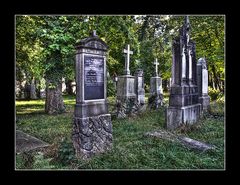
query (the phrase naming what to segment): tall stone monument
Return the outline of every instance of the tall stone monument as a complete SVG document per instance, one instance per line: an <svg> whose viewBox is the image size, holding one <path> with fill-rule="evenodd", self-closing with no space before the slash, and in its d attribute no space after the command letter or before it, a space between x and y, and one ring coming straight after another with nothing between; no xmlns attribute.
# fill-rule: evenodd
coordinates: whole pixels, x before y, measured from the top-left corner
<svg viewBox="0 0 240 185"><path fill-rule="evenodd" d="M96 31L93 31L92 35L80 41L80 42L76 47L76 101L75 109L72 136L73 144L76 152L76 156L83 159L87 159L98 153L102 153L112 148L112 127L111 116L108 111L107 95L106 59L107 45L96 35Z"/></svg>
<svg viewBox="0 0 240 185"><path fill-rule="evenodd" d="M127 49L124 49L125 59L125 64L124 75L118 76L117 89L117 97L116 101L117 113L117 117L119 118L123 118L129 115L134 114L137 110L137 104L135 91L134 80L134 76L132 76L131 77L129 68L130 58L130 54L134 54L132 53L134 52L130 51L130 45L127 45Z"/></svg>
<svg viewBox="0 0 240 185"><path fill-rule="evenodd" d="M157 109L161 106L163 105L163 94L162 83L162 79L159 77L158 72L158 66L159 64L156 58L154 63L155 67L155 70L154 77L151 77L150 82L150 96L148 100L149 105L148 105L150 108Z"/></svg>
<svg viewBox="0 0 240 185"><path fill-rule="evenodd" d="M135 93L137 98L138 104L143 105L144 105L145 101L145 97L144 82L143 70L141 69L137 69L134 76L135 76Z"/></svg>
<svg viewBox="0 0 240 185"><path fill-rule="evenodd" d="M186 16L183 27L180 30L180 36L176 38L173 42L172 53L173 51L172 74L172 81L170 89L169 107L167 108L166 115L166 125L167 129L174 129L184 124L193 124L197 122L200 116L201 110L201 104L198 103L198 97L197 76L196 65L195 48L195 44L190 38L190 25L188 16Z"/></svg>
<svg viewBox="0 0 240 185"><path fill-rule="evenodd" d="M210 103L210 97L208 95L208 73L207 66L205 58L201 58L198 60L197 67L197 77L199 97L199 103L201 103L202 107L202 109L204 112L208 110Z"/></svg>

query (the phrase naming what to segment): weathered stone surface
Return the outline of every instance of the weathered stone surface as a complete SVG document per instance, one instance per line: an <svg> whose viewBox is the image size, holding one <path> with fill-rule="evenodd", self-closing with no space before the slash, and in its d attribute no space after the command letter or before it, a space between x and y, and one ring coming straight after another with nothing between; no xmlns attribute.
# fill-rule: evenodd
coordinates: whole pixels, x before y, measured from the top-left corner
<svg viewBox="0 0 240 185"><path fill-rule="evenodd" d="M105 115L83 118L74 118L73 132L72 136L73 144L76 150L77 157L84 158L82 159L87 159L96 154L105 152L106 151L111 149L112 147L112 130L111 115L109 114L105 114Z"/></svg>
<svg viewBox="0 0 240 185"><path fill-rule="evenodd" d="M148 107L154 109L156 109L163 105L163 96L162 83L162 79L160 77L156 76L157 77L151 77L150 82L150 95L148 101Z"/></svg>
<svg viewBox="0 0 240 185"><path fill-rule="evenodd" d="M140 109L141 106L138 104L135 97L130 97L124 96L126 97L121 97L121 99L118 98L116 103L117 113L117 118L124 118L128 116L133 116L137 114Z"/></svg>
<svg viewBox="0 0 240 185"><path fill-rule="evenodd" d="M138 104L139 104L143 105L145 102L145 96L144 83L143 70L141 69L137 69L134 76L135 76L135 82L134 80L135 86L135 90L136 98L138 102Z"/></svg>
<svg viewBox="0 0 240 185"><path fill-rule="evenodd" d="M209 150L213 150L217 147L213 145L212 145L199 141L183 136L180 136L172 133L168 131L162 130L156 130L158 131L149 132L145 133L144 136L151 137L153 137L163 139L169 141L178 143L188 148L204 152L205 151Z"/></svg>
<svg viewBox="0 0 240 185"><path fill-rule="evenodd" d="M137 114L140 104L138 104L137 98L135 93L134 82L134 76L128 75L118 76L117 90L116 109L117 109L116 114L117 114L117 118L123 118Z"/></svg>
<svg viewBox="0 0 240 185"><path fill-rule="evenodd" d="M190 38L190 25L189 20L187 15L183 26L180 30L180 36L173 40L173 54L172 77L172 81L170 89L169 106L166 111L166 123L165 125L167 129L174 129L182 125L187 124L193 124L197 122L200 117L201 113L201 104L199 104L199 96L197 82L197 76L195 43Z"/></svg>
<svg viewBox="0 0 240 185"><path fill-rule="evenodd" d="M148 101L148 107L151 109L157 109L161 106L163 105L163 95L162 80L159 76L158 71L158 66L159 64L157 58L156 58L154 63L155 67L155 70L154 77L151 77L150 82L150 95Z"/></svg>
<svg viewBox="0 0 240 185"><path fill-rule="evenodd" d="M16 130L16 153L19 153L31 151L39 148L48 147L49 145L49 144L41 140L36 138L37 137L30 136L30 135L23 132L19 130Z"/></svg>
<svg viewBox="0 0 240 185"><path fill-rule="evenodd" d="M199 93L199 103L203 104L202 105L202 109L203 111L207 111L209 109L210 101L210 97L208 95L208 73L206 61L204 58L200 58L198 61L197 66L197 78Z"/></svg>
<svg viewBox="0 0 240 185"><path fill-rule="evenodd" d="M128 75L122 75L124 76L120 76L118 77L117 90L117 99L121 99L121 97L131 97L136 98L135 90L134 85L134 76Z"/></svg>
<svg viewBox="0 0 240 185"><path fill-rule="evenodd" d="M166 110L166 123L165 127L170 130L172 130L184 124L189 125L191 125L197 122L200 117L201 111L201 104L196 104L192 105L179 107L175 107L169 106Z"/></svg>
<svg viewBox="0 0 240 185"><path fill-rule="evenodd" d="M77 158L87 159L91 158L93 155L104 152L111 149L112 145L112 129L111 116L108 112L107 91L107 84L106 59L107 45L96 35L96 31L93 31L92 35L87 38L82 40L76 47L77 50L76 55L76 103L74 113L74 117L72 135L72 139L76 154Z"/></svg>
<svg viewBox="0 0 240 185"><path fill-rule="evenodd" d="M175 141L177 140L177 136L170 132L163 130L156 130L158 131L148 132L143 135L145 136L156 137L162 139L164 139L170 141Z"/></svg>
<svg viewBox="0 0 240 185"><path fill-rule="evenodd" d="M212 150L216 148L214 145L212 145L202 142L186 137L178 137L178 139L180 142L182 144L188 148L193 149L199 150L202 151Z"/></svg>
<svg viewBox="0 0 240 185"><path fill-rule="evenodd" d="M156 109L160 108L163 104L163 94L159 94L155 93L156 94L151 94L148 99L148 108L152 109Z"/></svg>

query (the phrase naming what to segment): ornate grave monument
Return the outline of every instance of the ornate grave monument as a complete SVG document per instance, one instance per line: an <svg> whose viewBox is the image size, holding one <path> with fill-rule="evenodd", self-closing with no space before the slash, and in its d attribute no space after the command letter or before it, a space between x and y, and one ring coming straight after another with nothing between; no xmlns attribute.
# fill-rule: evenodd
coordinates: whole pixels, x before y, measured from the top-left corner
<svg viewBox="0 0 240 185"><path fill-rule="evenodd" d="M72 136L73 144L78 158L87 159L91 157L95 154L102 153L112 148L112 127L111 116L108 112L108 106L106 93L107 93L106 58L107 46L96 34L94 30L91 36L80 41L80 42L76 47L77 50L76 55L76 103L75 107L73 127Z"/></svg>
<svg viewBox="0 0 240 185"><path fill-rule="evenodd" d="M172 76L172 81L170 89L169 107L167 108L166 115L166 125L167 129L174 129L184 124L193 124L197 122L200 116L201 112L201 104L198 103L198 95L196 63L195 50L195 44L190 38L190 25L188 16L186 16L185 21L183 26L180 30L180 36L176 38L173 42L172 53L173 51Z"/></svg>

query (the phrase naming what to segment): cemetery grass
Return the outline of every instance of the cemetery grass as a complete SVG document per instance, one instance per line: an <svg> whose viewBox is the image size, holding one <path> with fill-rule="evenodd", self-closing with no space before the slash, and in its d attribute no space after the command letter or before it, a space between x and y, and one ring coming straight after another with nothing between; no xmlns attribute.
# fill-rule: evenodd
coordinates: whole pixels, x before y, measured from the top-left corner
<svg viewBox="0 0 240 185"><path fill-rule="evenodd" d="M224 104L215 103L211 103L212 107L210 114L206 115L195 127L183 127L174 132L178 134L187 136L191 138L215 145L217 147L214 151L203 152L195 151L184 147L177 143L159 139L152 138L144 136L146 132L163 129L164 123L164 108L156 111L147 111L138 116L124 119L113 119L113 150L94 157L88 161L76 160L73 147L71 143L71 134L75 97L71 96L64 96L64 100L66 107L66 112L59 115L48 115L44 113L44 100L16 101L16 128L34 136L50 144L50 147L44 150L33 153L35 159L30 166L26 167L26 161L21 154L16 156L16 169L83 169L138 169L157 169L161 170L170 169L224 169ZM114 97L109 100L114 103Z"/></svg>

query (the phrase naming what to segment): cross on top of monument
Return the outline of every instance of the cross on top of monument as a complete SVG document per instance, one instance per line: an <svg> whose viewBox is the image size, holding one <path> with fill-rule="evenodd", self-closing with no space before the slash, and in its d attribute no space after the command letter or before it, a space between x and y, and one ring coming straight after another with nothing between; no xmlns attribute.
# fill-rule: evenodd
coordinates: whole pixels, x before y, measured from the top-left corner
<svg viewBox="0 0 240 185"><path fill-rule="evenodd" d="M130 51L130 46L128 43L127 47L128 48L123 50L123 51L126 55L125 62L125 70L124 71L125 75L130 75L129 65L130 61L130 54L133 54L133 51Z"/></svg>
<svg viewBox="0 0 240 185"><path fill-rule="evenodd" d="M154 63L155 65L155 75L158 76L158 66L159 64L157 58L156 58Z"/></svg>

